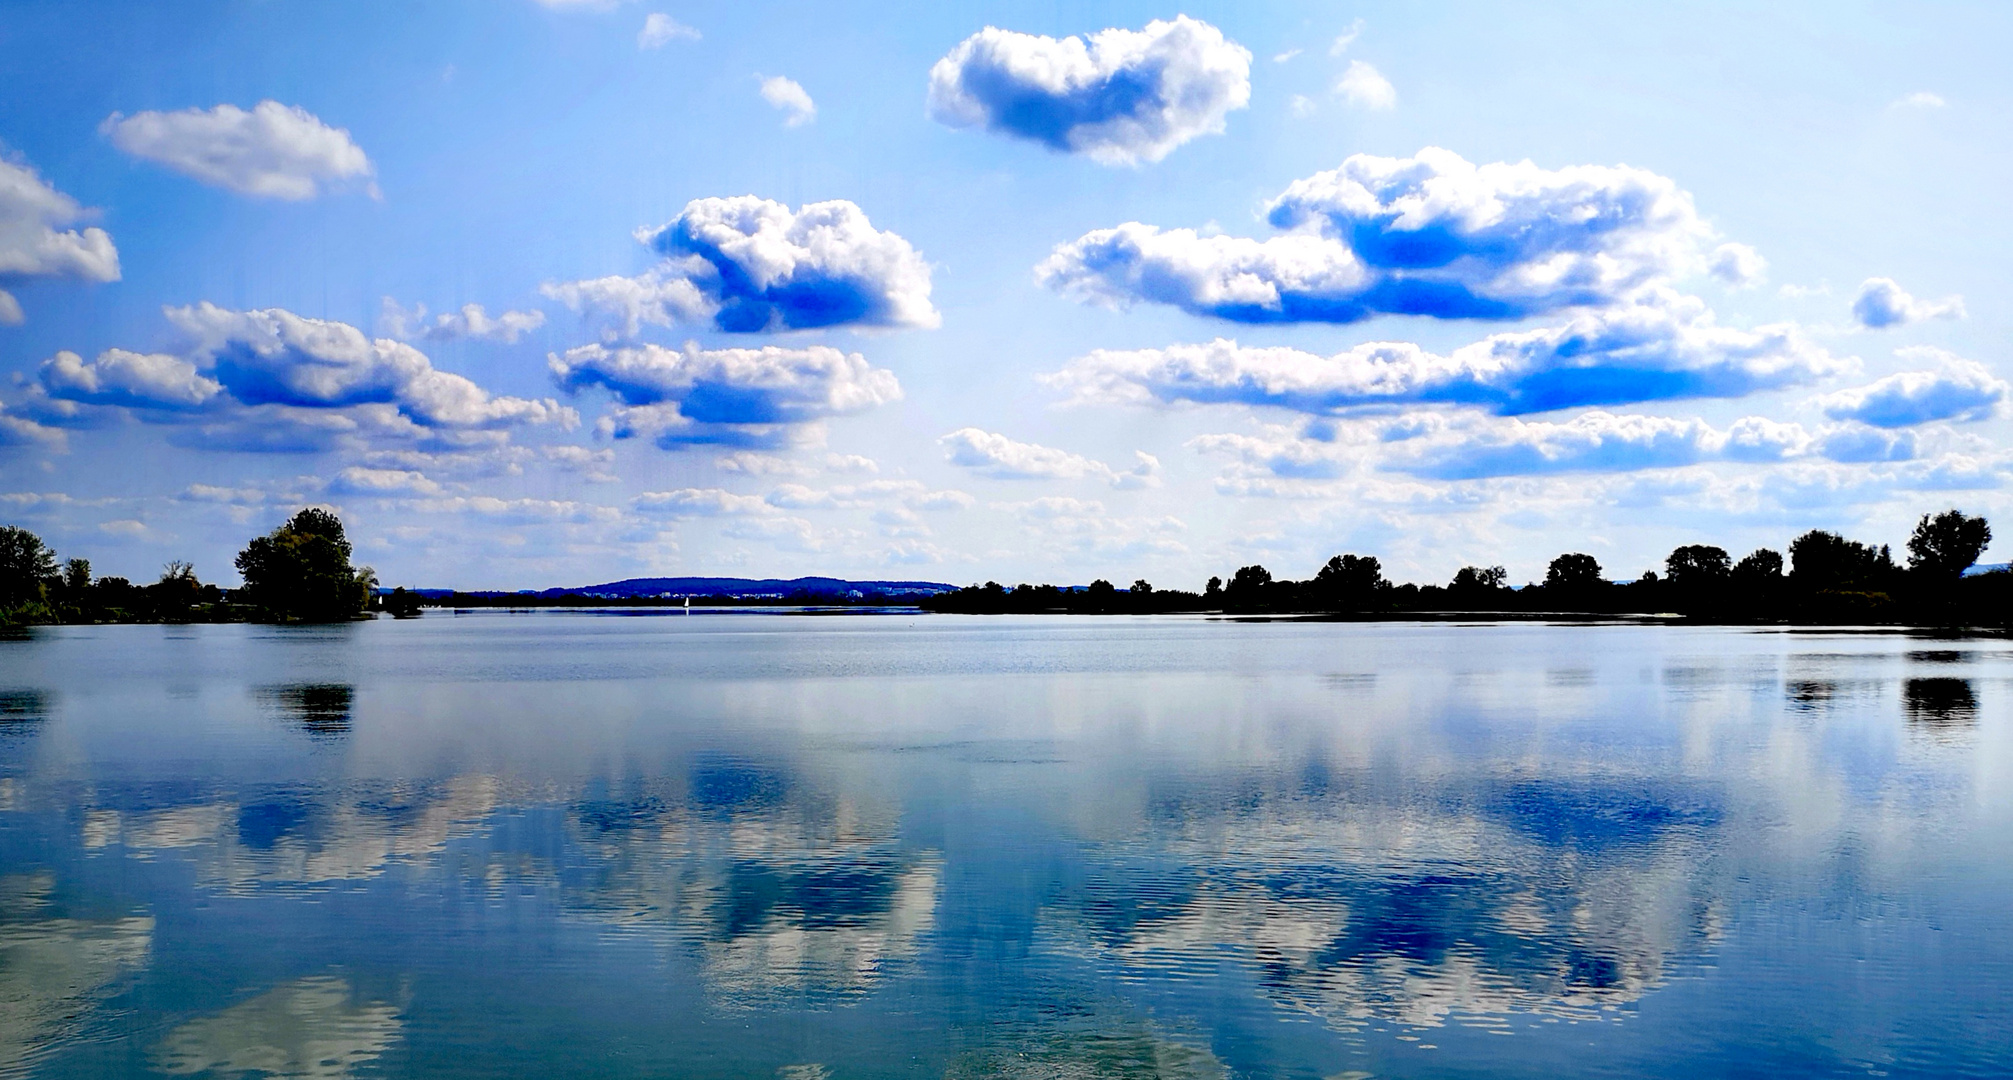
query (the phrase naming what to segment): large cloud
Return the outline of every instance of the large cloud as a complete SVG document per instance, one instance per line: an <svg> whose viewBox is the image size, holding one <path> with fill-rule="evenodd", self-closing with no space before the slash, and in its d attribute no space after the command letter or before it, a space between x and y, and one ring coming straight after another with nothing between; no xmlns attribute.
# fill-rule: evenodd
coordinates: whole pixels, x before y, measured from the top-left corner
<svg viewBox="0 0 2013 1080"><path fill-rule="evenodd" d="M399 446L492 456L512 453L510 429L533 424L577 425L578 413L552 399L532 400L490 394L465 377L435 369L425 354L392 340L370 340L349 324L306 318L278 309L236 312L207 303L164 311L190 341L180 354L104 350L92 361L65 350L42 362L22 401L6 407L9 414L60 427L93 427L131 416L172 426L167 439L177 445L216 450L301 453L334 450L364 451Z"/></svg>
<svg viewBox="0 0 2013 1080"><path fill-rule="evenodd" d="M828 347L705 350L690 342L680 351L651 344L611 348L594 343L550 356L549 366L560 385L571 392L598 385L610 391L624 406L611 419L607 430L618 437L652 434L666 448L696 443L771 444L790 441L791 428L900 400L901 390L893 372L872 367L863 356Z"/></svg>
<svg viewBox="0 0 2013 1080"><path fill-rule="evenodd" d="M275 405L314 409L333 409L370 404L388 404L421 426L443 428L505 427L525 423L568 422L571 414L554 401L492 396L466 377L433 368L429 358L409 345L387 339L372 340L349 324L303 317L281 309L231 311L206 302L198 306L166 309L167 318L195 341L191 355L236 401L248 406Z"/></svg>
<svg viewBox="0 0 2013 1080"><path fill-rule="evenodd" d="M1036 141L1058 151L1080 153L1108 166L1160 160L1180 145L1200 135L1222 132L1228 112L1248 106L1250 53L1209 24L1180 15L1172 21L1154 21L1138 32L1113 27L1084 38L1056 39L987 27L959 44L932 67L926 110L932 118L951 127L975 127Z"/></svg>
<svg viewBox="0 0 2013 1080"><path fill-rule="evenodd" d="M643 275L546 284L544 294L580 311L616 317L625 336L634 337L642 325L694 324L730 332L767 332L839 326L898 328L935 327L941 320L930 300L930 266L903 237L875 229L859 206L842 199L807 205L793 212L784 204L752 196L692 200L678 217L659 228L638 230L637 237L666 259Z"/></svg>
<svg viewBox="0 0 2013 1080"><path fill-rule="evenodd" d="M99 128L122 151L163 165L202 182L246 195L300 201L319 195L325 185L370 178L374 166L345 129L330 127L308 111L267 99L248 111L227 103L208 110L193 108L176 112L145 111L129 117L114 112Z"/></svg>
<svg viewBox="0 0 2013 1080"><path fill-rule="evenodd" d="M1871 278L1863 282L1850 307L1855 319L1865 327L1878 329L1934 318L1954 319L1964 317L1966 312L1961 295L1935 300L1923 300L1908 294L1894 280L1886 278Z"/></svg>
<svg viewBox="0 0 2013 1080"><path fill-rule="evenodd" d="M141 354L115 348L102 352L94 361L86 362L75 352L61 351L42 365L38 373L40 384L51 398L78 403L176 411L200 409L215 401L222 388L219 382L202 374L194 363L181 357L164 354Z"/></svg>
<svg viewBox="0 0 2013 1080"><path fill-rule="evenodd" d="M105 282L121 278L117 252L108 234L101 228L89 227L80 231L61 228L84 219L88 213L73 199L49 186L32 168L0 159L0 286L16 279L35 277L66 277ZM0 288L0 325L18 325L25 319L17 298Z"/></svg>
<svg viewBox="0 0 2013 1080"><path fill-rule="evenodd" d="M1036 270L1043 284L1080 300L1119 306L1141 301L1168 304L1196 314L1252 323L1360 321L1383 313L1451 318L1515 318L1567 307L1614 305L1665 279L1730 264L1708 255L1713 233L1695 212L1691 197L1664 176L1631 167L1578 166L1546 171L1529 162L1473 165L1450 151L1428 147L1410 159L1353 155L1339 168L1296 181L1267 207L1268 221L1285 233L1266 240L1201 234L1131 222L1062 244Z"/></svg>
<svg viewBox="0 0 2013 1080"><path fill-rule="evenodd" d="M1105 463L1060 449L1016 441L998 433L967 427L942 436L938 441L945 447L948 461L998 479L1071 479L1094 477L1122 489L1156 486L1159 482L1160 462L1148 453L1136 452L1137 464L1131 469L1122 472Z"/></svg>
<svg viewBox="0 0 2013 1080"><path fill-rule="evenodd" d="M1617 414L1595 410L1558 422L1421 412L1299 433L1272 425L1257 434L1210 434L1190 441L1194 449L1231 458L1238 468L1227 478L1235 482L1267 477L1293 481L1330 480L1364 468L1444 481L1564 473L1613 473L1675 468L1711 462L1758 464L1824 460L1851 463L1907 461L1917 456L1917 439L1852 422L1812 429L1750 415L1719 429L1699 419Z"/></svg>
<svg viewBox="0 0 2013 1080"><path fill-rule="evenodd" d="M1130 351L1098 350L1075 361L1046 380L1082 401L1230 402L1325 414L1357 407L1420 403L1475 404L1504 415L1681 398L1732 397L1808 382L1847 368L1788 324L1746 331L1718 326L1696 301L1666 296L1661 302L1587 314L1559 326L1493 335L1442 357L1407 342L1373 342L1325 357L1290 347L1244 347L1231 340Z"/></svg>
<svg viewBox="0 0 2013 1080"><path fill-rule="evenodd" d="M1943 420L1975 421L1992 418L2008 395L2009 386L1980 364L1936 350L1908 350L1909 354L1942 360L1941 369L1900 372L1864 386L1841 391L1822 399L1826 414L1834 419L1849 419L1884 428L1896 428Z"/></svg>

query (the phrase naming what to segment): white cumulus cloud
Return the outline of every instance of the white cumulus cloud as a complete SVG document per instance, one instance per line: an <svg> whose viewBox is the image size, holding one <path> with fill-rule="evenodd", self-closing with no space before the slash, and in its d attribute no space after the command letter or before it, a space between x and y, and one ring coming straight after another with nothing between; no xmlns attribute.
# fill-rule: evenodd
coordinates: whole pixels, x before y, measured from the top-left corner
<svg viewBox="0 0 2013 1080"><path fill-rule="evenodd" d="M61 351L43 363L37 374L41 385L51 398L88 404L171 410L199 409L213 402L222 391L220 382L201 373L194 362L169 354L141 354L115 348L106 350L89 363L73 352Z"/></svg>
<svg viewBox="0 0 2013 1080"><path fill-rule="evenodd" d="M1634 167L1577 166L1547 171L1527 161L1476 166L1447 150L1426 148L1410 159L1353 155L1339 168L1296 181L1267 206L1268 221L1283 234L1263 241L1127 222L1061 245L1037 269L1038 280L1080 301L1120 306L1142 301L1172 305L1194 314L1252 323L1354 322L1381 314L1412 314L1448 318L1516 318L1561 308L1618 304L1669 278L1705 270L1712 231L1697 214L1690 196L1665 177Z"/></svg>
<svg viewBox="0 0 2013 1080"><path fill-rule="evenodd" d="M1395 107L1397 100L1397 90L1378 69L1364 61L1356 60L1351 62L1334 87L1335 94L1353 107L1371 110L1387 110Z"/></svg>
<svg viewBox="0 0 2013 1080"><path fill-rule="evenodd" d="M609 433L621 437L652 434L666 447L705 443L761 445L789 439L789 429L836 416L849 415L901 399L901 388L892 372L872 367L863 356L828 347L705 350L690 342L681 350L652 345L611 348L597 344L582 346L548 358L554 377L568 392L598 386L609 390L624 407L609 424Z"/></svg>
<svg viewBox="0 0 2013 1080"><path fill-rule="evenodd" d="M1894 280L1886 278L1871 278L1863 282L1851 305L1851 310L1856 320L1863 326L1875 329L1901 325L1932 318L1949 319L1963 318L1966 314L1962 296L1952 296L1937 300L1922 300L1909 295Z"/></svg>
<svg viewBox="0 0 2013 1080"><path fill-rule="evenodd" d="M367 181L375 169L346 129L331 127L303 108L266 99L248 111L226 102L208 110L195 108L174 112L145 111L128 117L114 112L99 128L121 151L155 162L211 185L252 196L294 200L313 199L328 185L355 180Z"/></svg>
<svg viewBox="0 0 2013 1080"><path fill-rule="evenodd" d="M1476 406L1507 415L1567 408L1689 398L1731 398L1814 381L1850 368L1787 324L1743 330L1718 326L1697 300L1665 295L1660 302L1588 313L1559 326L1496 334L1441 356L1408 342L1369 342L1326 357L1288 346L1245 347L1232 340L1140 350L1096 350L1043 380L1082 402L1242 404L1326 415L1354 408L1426 403Z"/></svg>
<svg viewBox="0 0 2013 1080"><path fill-rule="evenodd" d="M1984 365L1933 349L1906 350L1906 355L1941 361L1939 369L1899 372L1864 386L1840 391L1821 399L1826 414L1834 419L1851 419L1882 428L1897 428L1944 420L1975 421L1994 417L2009 393L2009 383L1994 376Z"/></svg>
<svg viewBox="0 0 2013 1080"><path fill-rule="evenodd" d="M816 117L816 106L808 92L798 83L786 77L774 76L762 80L759 91L763 99L773 107L785 112L785 127L797 127L813 122Z"/></svg>
<svg viewBox="0 0 2013 1080"><path fill-rule="evenodd" d="M1061 479L1096 478L1122 489L1156 486L1159 482L1160 465L1157 459L1143 452L1136 452L1137 464L1131 469L1122 472L1101 461L1051 447L1017 441L1000 434L969 427L949 433L937 440L945 447L948 461L997 479Z"/></svg>
<svg viewBox="0 0 2013 1080"><path fill-rule="evenodd" d="M27 165L0 159L0 284L13 278L64 277L103 282L120 280L118 254L107 231L89 226L81 230L66 228L91 216L74 199L56 190ZM16 296L0 288L0 325L20 325L25 317Z"/></svg>
<svg viewBox="0 0 2013 1080"><path fill-rule="evenodd" d="M699 40L702 36L697 29L684 24L664 13L649 13L637 37L638 48L644 50L657 49L673 41L682 39Z"/></svg>
<svg viewBox="0 0 2013 1080"><path fill-rule="evenodd" d="M539 310L507 311L491 317L483 305L473 303L465 304L457 311L440 313L430 318L425 304L416 304L410 309L404 308L389 297L383 297L378 322L379 329L390 337L407 341L418 339L441 341L469 338L513 344L525 334L544 326L545 314Z"/></svg>
<svg viewBox="0 0 2013 1080"><path fill-rule="evenodd" d="M728 332L768 332L836 326L915 328L937 327L941 317L931 302L931 265L899 234L875 229L861 208L846 199L808 204L795 211L780 203L752 196L692 200L678 217L660 227L637 230L637 238L664 257L664 261L637 277L610 277L544 285L542 293L579 311L613 318L621 336L633 338L643 325L697 324Z"/></svg>
<svg viewBox="0 0 2013 1080"><path fill-rule="evenodd" d="M1228 112L1248 106L1251 53L1207 23L1180 15L1171 21L1155 20L1139 31L1113 27L1088 36L1058 39L988 27L966 39L932 67L926 109L931 118L954 128L975 127L1037 142L1058 151L1082 154L1107 166L1159 161L1180 145L1202 135L1222 132Z"/></svg>
<svg viewBox="0 0 2013 1080"><path fill-rule="evenodd" d="M167 318L194 341L191 358L237 402L247 406L274 405L303 409L335 409L365 405L388 405L421 427L462 428L498 428L521 424L574 423L574 413L552 401L490 395L467 377L435 369L427 356L408 345L387 339L371 340L355 327L340 322L306 318L281 309L233 311L206 302L196 306L166 309Z"/></svg>

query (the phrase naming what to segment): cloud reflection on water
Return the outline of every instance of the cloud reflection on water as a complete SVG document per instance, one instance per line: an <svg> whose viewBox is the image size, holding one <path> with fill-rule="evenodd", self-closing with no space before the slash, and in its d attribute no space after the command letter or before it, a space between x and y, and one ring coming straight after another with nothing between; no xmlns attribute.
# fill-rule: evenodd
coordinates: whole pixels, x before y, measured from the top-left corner
<svg viewBox="0 0 2013 1080"><path fill-rule="evenodd" d="M777 769L745 761L709 759L694 764L683 792L581 800L572 809L568 827L595 869L591 881L568 896L576 909L631 930L665 930L696 952L707 989L722 1001L749 1006L784 997L856 997L916 954L936 920L942 864L936 853L907 851L897 842L898 805L848 792L819 791Z"/></svg>
<svg viewBox="0 0 2013 1080"><path fill-rule="evenodd" d="M185 850L197 861L204 886L238 892L269 884L318 884L375 877L395 862L419 860L441 851L451 839L473 835L498 805L499 781L492 776L468 775L433 783L391 782L319 789L249 790L227 799L156 810L90 809L85 814L81 838L86 850L122 846L130 854L145 859L165 851Z"/></svg>
<svg viewBox="0 0 2013 1080"><path fill-rule="evenodd" d="M401 1038L403 1025L396 1008L381 1002L360 1001L348 981L331 975L296 979L210 1016L189 1021L174 1029L153 1051L154 1066L171 1075L211 1074L224 1077L252 1075L317 1080L340 1080L379 1058Z"/></svg>
<svg viewBox="0 0 2013 1080"><path fill-rule="evenodd" d="M1666 980L1674 958L1702 955L1717 937L1723 914L1708 868L1721 809L1709 793L1621 778L1495 783L1469 787L1450 781L1396 800L1369 775L1324 775L1314 793L1293 784L1164 781L1154 796L1145 836L1102 850L1079 897L1052 910L1047 928L1059 946L1114 965L1129 978L1175 979L1238 972L1272 1003L1347 1028L1378 1020L1431 1028L1455 1021L1485 1026L1513 1013L1587 1020L1629 1003Z"/></svg>
<svg viewBox="0 0 2013 1080"><path fill-rule="evenodd" d="M27 1074L42 1051L77 1032L112 986L145 966L149 959L155 925L153 917L140 915L98 920L59 916L52 909L53 879L46 874L0 876L0 1078Z"/></svg>

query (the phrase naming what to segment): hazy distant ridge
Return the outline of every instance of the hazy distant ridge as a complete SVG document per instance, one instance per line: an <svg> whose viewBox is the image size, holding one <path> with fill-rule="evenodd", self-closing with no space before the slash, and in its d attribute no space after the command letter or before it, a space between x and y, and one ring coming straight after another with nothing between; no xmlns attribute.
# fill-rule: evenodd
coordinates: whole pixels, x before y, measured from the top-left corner
<svg viewBox="0 0 2013 1080"><path fill-rule="evenodd" d="M826 577L802 577L794 579L750 579L727 577L668 577L664 578L635 578L584 587L544 590L540 596L584 595L634 597L652 597L665 595L734 596L789 595L795 593L842 596L855 591L865 594L931 594L956 591L957 586L929 581L855 581Z"/></svg>

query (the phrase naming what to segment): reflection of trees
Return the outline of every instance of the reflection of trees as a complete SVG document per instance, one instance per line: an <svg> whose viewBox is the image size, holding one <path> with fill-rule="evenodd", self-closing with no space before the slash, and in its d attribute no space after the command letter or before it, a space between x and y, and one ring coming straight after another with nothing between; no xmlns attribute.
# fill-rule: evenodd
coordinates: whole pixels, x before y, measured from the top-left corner
<svg viewBox="0 0 2013 1080"><path fill-rule="evenodd" d="M1977 725L1978 704L1969 680L1950 677L1909 678L1904 685L1904 705L1908 722L1922 730L1934 733L1949 733L1967 730Z"/></svg>
<svg viewBox="0 0 2013 1080"><path fill-rule="evenodd" d="M1337 783L1313 799L1302 791L1163 789L1153 798L1149 844L1093 875L1071 906L1049 922L1060 943L1129 968L1177 976L1240 968L1273 1001L1344 1025L1374 1019L1435 1027L1456 1013L1473 1018L1526 1012L1580 1018L1634 1000L1664 979L1671 956L1701 951L1717 933L1717 901L1704 876L1719 813L1713 800L1627 779L1455 786L1390 803Z"/></svg>
<svg viewBox="0 0 2013 1080"><path fill-rule="evenodd" d="M359 1066L375 1061L401 1037L402 1024L395 1008L381 1002L359 1002L349 984L338 977L322 976L295 980L211 1016L190 1021L173 1030L153 1051L154 1063L162 1071L176 1076L210 1072L226 1077L256 1073L275 1077L344 1078Z"/></svg>
<svg viewBox="0 0 2013 1080"><path fill-rule="evenodd" d="M265 688L260 694L278 714L315 736L339 736L349 732L354 688L345 684L291 684Z"/></svg>
<svg viewBox="0 0 2013 1080"><path fill-rule="evenodd" d="M51 912L49 897L54 882L46 875L0 877L0 1076L13 1076L57 1040L71 1034L110 985L142 966L148 960L155 920L141 915L99 921L60 917Z"/></svg>
<svg viewBox="0 0 2013 1080"><path fill-rule="evenodd" d="M463 776L436 783L383 784L361 788L277 791L262 796L131 814L102 809L86 813L83 840L88 849L118 844L143 856L170 849L189 849L198 859L205 882L233 889L261 883L313 883L373 877L393 862L437 853L453 838L472 834L498 803L498 781L488 776Z"/></svg>
<svg viewBox="0 0 2013 1080"><path fill-rule="evenodd" d="M740 763L711 762L694 769L684 792L584 800L575 806L570 826L590 857L591 879L575 891L571 902L597 916L637 928L663 927L697 950L708 987L727 1000L749 1003L777 995L854 995L865 991L894 965L913 957L936 918L940 860L904 851L895 839L895 809L857 798L808 792L780 773Z"/></svg>

